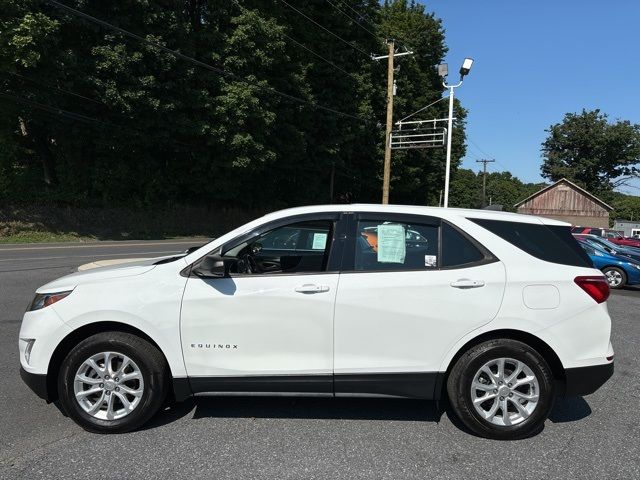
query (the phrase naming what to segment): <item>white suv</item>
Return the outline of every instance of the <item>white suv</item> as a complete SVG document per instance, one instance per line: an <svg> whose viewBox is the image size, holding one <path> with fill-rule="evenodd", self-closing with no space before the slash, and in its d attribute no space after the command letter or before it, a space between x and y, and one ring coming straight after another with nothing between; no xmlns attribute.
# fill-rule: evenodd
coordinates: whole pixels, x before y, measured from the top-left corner
<svg viewBox="0 0 640 480"><path fill-rule="evenodd" d="M402 397L436 400L447 397L454 411L471 431L490 438L521 438L540 431L557 395L590 394L613 374L613 350L609 340L611 324L607 310L608 284L574 240L567 224L548 219L497 212L404 206L333 205L296 208L266 215L184 255L96 269L66 276L39 288L23 320L19 340L23 380L46 401L59 399L66 413L87 430L106 433L131 431L146 422L167 399L182 400L193 395L251 394Z"/></svg>

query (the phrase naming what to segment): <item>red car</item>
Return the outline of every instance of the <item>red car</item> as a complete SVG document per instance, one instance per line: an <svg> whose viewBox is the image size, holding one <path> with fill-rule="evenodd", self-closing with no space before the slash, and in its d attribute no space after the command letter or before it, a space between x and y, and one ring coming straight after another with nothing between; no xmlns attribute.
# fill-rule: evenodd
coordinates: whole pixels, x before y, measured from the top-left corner
<svg viewBox="0 0 640 480"><path fill-rule="evenodd" d="M577 234L587 234L596 235L605 238L611 242L619 245L640 248L640 239L625 237L619 232L614 230L591 227L572 227L572 233Z"/></svg>

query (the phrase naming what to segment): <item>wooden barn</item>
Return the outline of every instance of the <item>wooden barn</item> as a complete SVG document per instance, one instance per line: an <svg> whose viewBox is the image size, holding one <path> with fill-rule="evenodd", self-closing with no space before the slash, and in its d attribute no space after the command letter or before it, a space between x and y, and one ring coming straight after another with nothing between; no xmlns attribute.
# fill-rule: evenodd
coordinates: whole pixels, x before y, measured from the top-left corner
<svg viewBox="0 0 640 480"><path fill-rule="evenodd" d="M555 219L567 222L577 226L609 228L609 213L614 209L598 198L564 178L555 183L533 194L515 205L518 213L536 215Z"/></svg>

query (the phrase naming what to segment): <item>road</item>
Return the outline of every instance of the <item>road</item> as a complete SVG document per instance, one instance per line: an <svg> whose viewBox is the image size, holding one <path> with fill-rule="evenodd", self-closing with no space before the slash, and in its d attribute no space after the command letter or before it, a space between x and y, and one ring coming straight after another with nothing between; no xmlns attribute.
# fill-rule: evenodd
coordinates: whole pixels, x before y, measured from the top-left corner
<svg viewBox="0 0 640 480"><path fill-rule="evenodd" d="M543 432L532 438L515 442L488 441L465 433L447 413L441 413L432 402L377 399L200 398L160 412L145 429L125 435L108 436L89 434L64 417L57 408L38 399L19 379L17 341L21 317L37 286L75 270L78 265L98 259L170 254L200 242L179 241L17 246L0 245L0 479L71 478L131 479L192 478L284 479L425 478L463 479L508 477L522 479L587 478L610 480L640 478L640 315L640 292L632 290L614 293L609 302L616 353L616 373L602 389L588 397L559 400Z"/></svg>

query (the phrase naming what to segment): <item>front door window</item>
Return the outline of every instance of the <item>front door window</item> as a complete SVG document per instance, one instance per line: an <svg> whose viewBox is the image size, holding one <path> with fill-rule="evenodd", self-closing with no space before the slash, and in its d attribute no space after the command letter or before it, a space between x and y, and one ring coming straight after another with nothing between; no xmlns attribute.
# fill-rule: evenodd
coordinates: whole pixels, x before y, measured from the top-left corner
<svg viewBox="0 0 640 480"><path fill-rule="evenodd" d="M230 263L230 273L255 275L264 274L282 274L317 273L325 271L332 241L334 222L330 220L320 220L295 223L279 227L245 241L228 249L223 255Z"/></svg>

